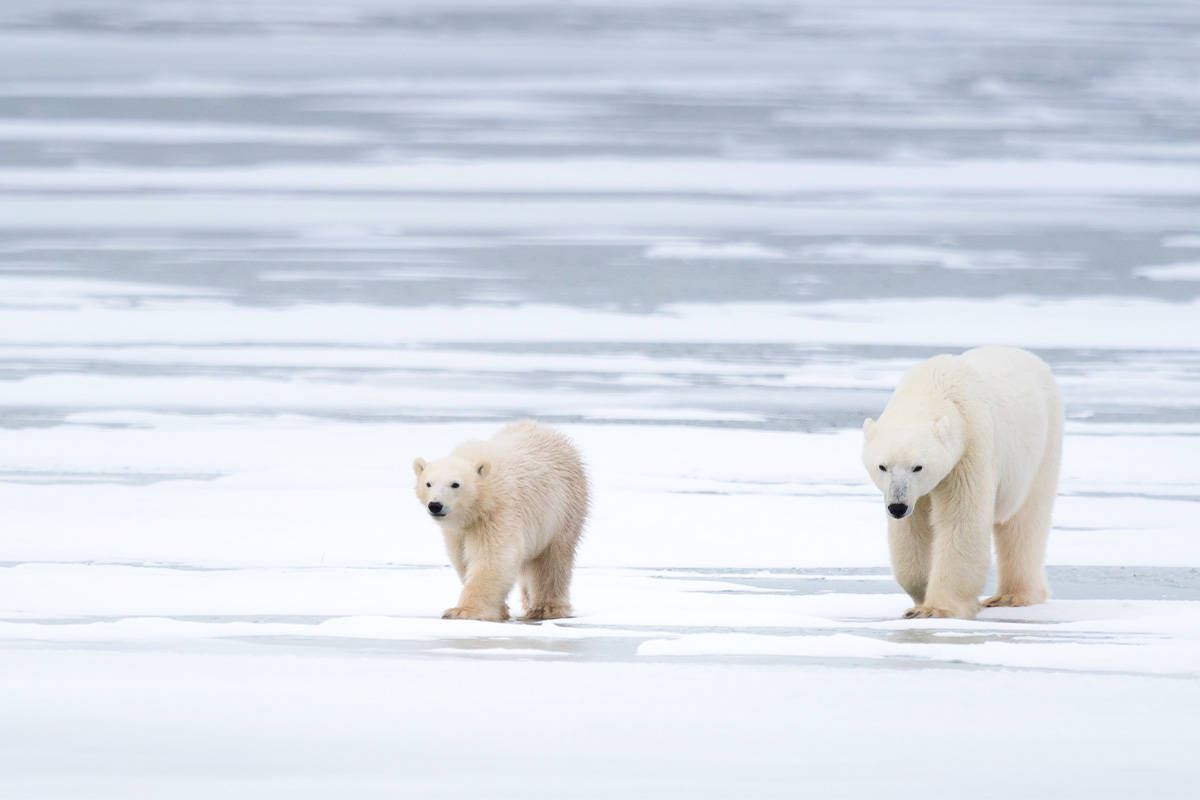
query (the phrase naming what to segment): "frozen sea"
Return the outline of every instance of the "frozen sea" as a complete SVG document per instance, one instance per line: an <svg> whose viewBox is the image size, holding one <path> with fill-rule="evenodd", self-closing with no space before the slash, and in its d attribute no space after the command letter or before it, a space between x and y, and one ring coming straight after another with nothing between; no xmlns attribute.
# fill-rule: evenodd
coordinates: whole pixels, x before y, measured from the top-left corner
<svg viewBox="0 0 1200 800"><path fill-rule="evenodd" d="M1200 6L1193 2L842 2L592 1L6 0L0 21L0 796L18 798L559 798L1196 797L1200 771ZM858 461L859 427L912 362L989 342L1032 347L1057 370L1068 409L1065 462L1048 559L1054 598L1040 607L986 610L976 621L899 619L908 603L888 571L882 505ZM441 621L458 590L435 528L412 497L410 463L525 415L560 425L587 456L595 501L574 587L575 618L540 624Z"/></svg>

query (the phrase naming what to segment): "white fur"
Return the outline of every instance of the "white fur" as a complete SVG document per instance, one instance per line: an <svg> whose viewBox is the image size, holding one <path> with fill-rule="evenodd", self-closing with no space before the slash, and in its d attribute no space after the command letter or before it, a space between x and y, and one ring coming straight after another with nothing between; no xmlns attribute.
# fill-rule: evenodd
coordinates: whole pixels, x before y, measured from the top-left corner
<svg viewBox="0 0 1200 800"><path fill-rule="evenodd" d="M579 454L566 438L549 427L526 420L506 426L488 441L468 441L456 447L448 457L428 463L419 458L413 463L418 498L441 528L449 556L464 586L457 606L446 611L444 617L495 620L508 619L506 597L519 577L527 620L569 616L569 587L575 552L588 508L587 480Z"/></svg>
<svg viewBox="0 0 1200 800"><path fill-rule="evenodd" d="M904 616L975 617L990 561L989 544L994 535L999 575L999 590L984 605L1020 606L1044 602L1048 595L1043 563L1058 478L1064 421L1060 397L1050 368L1034 354L1015 348L983 347L956 356L940 355L911 368L903 377L878 421L867 419L864 424L863 464L884 496L892 564L896 578L916 603Z"/></svg>

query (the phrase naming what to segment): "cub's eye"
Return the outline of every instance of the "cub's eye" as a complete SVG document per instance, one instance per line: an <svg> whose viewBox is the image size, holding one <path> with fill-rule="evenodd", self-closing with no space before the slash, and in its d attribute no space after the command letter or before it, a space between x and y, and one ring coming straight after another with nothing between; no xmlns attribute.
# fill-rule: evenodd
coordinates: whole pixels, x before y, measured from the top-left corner
<svg viewBox="0 0 1200 800"><path fill-rule="evenodd" d="M885 465L880 464L878 467L880 471L884 472L888 471Z"/></svg>
<svg viewBox="0 0 1200 800"><path fill-rule="evenodd" d="M451 486L452 489L456 489L460 487L460 484L457 482L453 482L452 481Z"/></svg>
<svg viewBox="0 0 1200 800"><path fill-rule="evenodd" d="M914 473L921 472L923 468L923 466L919 465L915 465L912 470Z"/></svg>
<svg viewBox="0 0 1200 800"><path fill-rule="evenodd" d="M431 487L431 482L426 482L426 487Z"/></svg>

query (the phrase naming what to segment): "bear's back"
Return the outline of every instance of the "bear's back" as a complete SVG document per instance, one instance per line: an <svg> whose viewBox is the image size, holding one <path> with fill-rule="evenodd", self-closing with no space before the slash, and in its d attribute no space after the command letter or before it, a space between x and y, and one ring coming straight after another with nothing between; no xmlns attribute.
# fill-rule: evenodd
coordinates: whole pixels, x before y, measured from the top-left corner
<svg viewBox="0 0 1200 800"><path fill-rule="evenodd" d="M519 421L505 426L486 443L494 466L491 475L507 484L507 491L515 498L531 494L537 502L564 503L571 505L586 504L587 486L585 471L578 451L566 437L549 426L531 421Z"/></svg>
<svg viewBox="0 0 1200 800"><path fill-rule="evenodd" d="M960 358L986 379L990 381L1000 381L1013 386L1032 382L1043 388L1054 384L1052 373L1046 362L1032 352L1019 348L996 346L973 348L963 353Z"/></svg>
<svg viewBox="0 0 1200 800"><path fill-rule="evenodd" d="M554 462L579 462L578 453L567 438L551 427L532 421L524 420L508 424L496 433L488 443L495 452L497 458L523 461L528 460Z"/></svg>

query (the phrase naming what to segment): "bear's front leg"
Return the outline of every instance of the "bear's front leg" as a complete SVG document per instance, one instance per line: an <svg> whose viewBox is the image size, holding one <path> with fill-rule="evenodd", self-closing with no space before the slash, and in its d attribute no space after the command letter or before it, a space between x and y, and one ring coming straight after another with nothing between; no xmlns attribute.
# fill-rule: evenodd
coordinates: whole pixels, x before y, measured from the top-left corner
<svg viewBox="0 0 1200 800"><path fill-rule="evenodd" d="M458 531L444 531L443 536L448 556L461 582L465 582L467 571L466 557L464 551L463 534Z"/></svg>
<svg viewBox="0 0 1200 800"><path fill-rule="evenodd" d="M888 538L890 558L895 579L918 606L924 602L931 569L932 530L929 521L929 501L927 497L921 497L909 518L901 519L888 518Z"/></svg>
<svg viewBox="0 0 1200 800"><path fill-rule="evenodd" d="M442 617L448 619L473 619L489 621L504 621L510 618L505 600L516 580L519 565L518 554L505 547L490 547L486 543L472 547L468 542L466 576L457 606L446 611Z"/></svg>
<svg viewBox="0 0 1200 800"><path fill-rule="evenodd" d="M987 572L990 561L991 499L964 498L961 493L939 496L942 492L935 492L932 505L932 555L930 575L924 601L904 613L904 618L943 617L974 619L980 609L979 596L985 587Z"/></svg>

